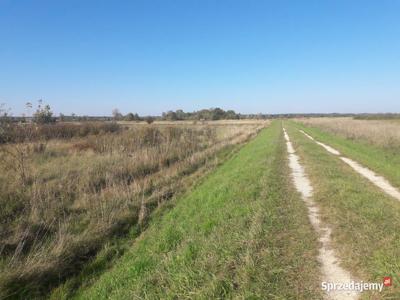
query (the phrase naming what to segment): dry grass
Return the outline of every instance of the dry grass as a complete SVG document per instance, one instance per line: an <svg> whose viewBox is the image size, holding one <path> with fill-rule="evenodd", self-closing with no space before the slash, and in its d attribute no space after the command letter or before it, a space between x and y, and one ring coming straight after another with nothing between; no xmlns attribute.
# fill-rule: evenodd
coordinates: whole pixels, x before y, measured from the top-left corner
<svg viewBox="0 0 400 300"><path fill-rule="evenodd" d="M120 131L121 127L114 122L86 122L82 123L70 122L63 122L51 124L20 123L5 123L0 121L0 144L7 143L19 143L28 141L32 141L56 139L69 139L75 137L85 137L89 135L95 135L103 133L112 133Z"/></svg>
<svg viewBox="0 0 400 300"><path fill-rule="evenodd" d="M110 237L123 233L133 226L143 226L152 210L171 197L181 188L185 178L200 168L216 164L217 154L235 144L243 143L265 126L264 122L248 124L217 126L196 125L188 126L142 125L114 133L106 133L67 140L51 140L45 143L21 143L1 146L1 168L6 171L0 174L0 204L2 208L0 215L0 274L0 296L24 289L33 289L38 292L76 272L86 260L95 254ZM21 168L9 167L21 164L24 173L21 177Z"/></svg>
<svg viewBox="0 0 400 300"><path fill-rule="evenodd" d="M236 155L207 177L190 192L180 198L175 207L167 212L156 222L152 222L148 229L134 245L106 272L100 275L92 285L83 287L72 297L61 291L54 295L53 299L253 299L322 299L318 280L317 241L308 220L306 209L300 200L291 182L286 161L285 144L281 134L282 130L279 122L275 121L270 127L241 149Z"/></svg>
<svg viewBox="0 0 400 300"><path fill-rule="evenodd" d="M383 120L355 120L351 118L305 118L297 120L304 124L311 126L316 126L330 132L344 137L351 140L356 140L358 139L363 140L371 144L391 149L391 148L400 149L400 123L395 121Z"/></svg>

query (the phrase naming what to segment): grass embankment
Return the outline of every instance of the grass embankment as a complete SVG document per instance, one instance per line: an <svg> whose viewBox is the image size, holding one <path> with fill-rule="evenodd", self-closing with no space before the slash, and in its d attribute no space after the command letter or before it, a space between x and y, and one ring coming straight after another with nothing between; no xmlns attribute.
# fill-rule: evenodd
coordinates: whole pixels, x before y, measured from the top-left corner
<svg viewBox="0 0 400 300"><path fill-rule="evenodd" d="M210 175L190 193L176 200L176 206L159 218L153 218L148 228L113 268L92 285L77 292L76 299L140 299L169 298L179 299L198 298L203 299L226 298L292 299L321 299L319 288L317 254L317 241L307 217L307 210L292 186L287 165L285 148L279 123L275 122L269 128L262 131L257 138L242 148L239 153ZM62 299L62 291L54 296Z"/></svg>
<svg viewBox="0 0 400 300"><path fill-rule="evenodd" d="M361 280L373 282L382 282L384 276L393 276L394 286L390 288L384 288L384 294L374 295L365 291L362 297L376 299L400 299L400 287L398 283L400 279L400 206L398 202L385 194L367 180L356 173L336 156L330 154L324 149L298 131L292 122L287 128L295 148L302 159L314 188L314 199L321 209L323 219L332 226L333 231L332 238L344 266ZM322 139L323 133L316 134L317 130L306 130L317 139L327 143L327 140ZM328 144L336 147L340 143L337 138L336 143L330 141ZM371 155L369 161L378 160L375 156ZM356 154L357 144L351 148ZM375 164L383 163L378 161ZM345 141L343 145L349 143Z"/></svg>
<svg viewBox="0 0 400 300"><path fill-rule="evenodd" d="M370 135L367 139L368 134L364 134L364 137L354 138L346 137L345 133L339 134L330 133L326 128L325 130L314 126L306 126L297 122L295 127L302 129L319 141L331 146L340 151L343 155L355 160L388 179L392 185L400 188L400 168L399 141L392 139L384 143L374 142L374 137ZM347 130L351 131L351 123L349 123L349 129ZM385 135L385 131L380 134ZM396 130L400 130L399 126Z"/></svg>
<svg viewBox="0 0 400 300"><path fill-rule="evenodd" d="M0 168L5 171L0 174L0 291L0 298L30 298L42 296L68 278L79 273L89 260L105 247L105 261L120 254L119 247L107 250L109 244L133 231L136 235L145 228L152 211L189 187L199 178L219 164L241 145L256 135L265 123L246 126L228 126L215 128L210 126L182 127L143 126L115 132L85 136L81 138L28 141L21 143L10 143L0 146Z"/></svg>

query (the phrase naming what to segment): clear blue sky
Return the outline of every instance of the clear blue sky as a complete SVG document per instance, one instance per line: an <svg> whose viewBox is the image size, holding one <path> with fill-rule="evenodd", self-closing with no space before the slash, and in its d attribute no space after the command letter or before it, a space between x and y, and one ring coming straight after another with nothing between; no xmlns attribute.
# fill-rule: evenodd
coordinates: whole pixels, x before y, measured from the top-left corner
<svg viewBox="0 0 400 300"><path fill-rule="evenodd" d="M211 107L220 107L246 113L341 112L400 112L400 1L359 1L343 0L289 1L159 0L128 1L48 0L0 0L0 103L7 103L15 115L22 113L26 102L42 98L57 112L96 115L110 115L113 108L119 108L122 113L157 114L169 110L181 109L188 111Z"/></svg>

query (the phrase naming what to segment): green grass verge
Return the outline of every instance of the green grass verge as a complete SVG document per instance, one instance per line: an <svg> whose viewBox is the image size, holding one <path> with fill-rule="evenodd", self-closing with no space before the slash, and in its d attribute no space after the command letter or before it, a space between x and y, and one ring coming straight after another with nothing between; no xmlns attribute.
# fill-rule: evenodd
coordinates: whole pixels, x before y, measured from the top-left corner
<svg viewBox="0 0 400 300"><path fill-rule="evenodd" d="M374 282L382 282L384 276L393 276L394 286L384 289L384 294L374 295L370 293L362 294L365 299L400 299L400 203L384 193L344 163L336 156L330 154L324 149L303 135L292 124L286 126L295 148L302 160L314 188L314 200L320 206L323 220L332 225L333 231L332 238L336 249L339 253L345 267L362 280ZM316 132L307 130L318 139L325 142ZM369 160L377 159L372 156ZM331 145L337 146L333 143L327 143Z"/></svg>
<svg viewBox="0 0 400 300"><path fill-rule="evenodd" d="M291 184L286 158L286 152L279 123L275 122L267 129L262 131L259 136L242 148L239 153L211 174L191 192L177 200L176 206L161 217L151 221L149 227L108 273L104 273L92 286L78 291L76 299L190 299L239 298L268 299L321 299L319 288L319 273L316 258L317 241L307 217L307 211Z"/></svg>
<svg viewBox="0 0 400 300"><path fill-rule="evenodd" d="M68 299L73 297L77 290L90 285L94 282L105 272L110 269L121 256L130 248L137 237L147 228L148 222L140 226L137 224L131 227L127 233L116 236L106 243L93 259L85 264L81 272L76 275L69 278L64 282L60 283L57 287L52 289L48 298L56 300L63 299ZM149 219L154 219L161 218L163 214L175 207L176 199L181 197L188 190L195 187L200 184L206 175L232 157L240 150L243 145L239 144L237 145L229 145L216 154L216 160L212 163L206 165L193 174L187 177L183 180L182 187L174 191L175 195L170 199L158 207L150 214ZM17 298L24 299L27 297L35 298L36 296L28 292L24 295L16 296Z"/></svg>
<svg viewBox="0 0 400 300"><path fill-rule="evenodd" d="M343 155L353 159L388 179L391 183L393 185L400 188L400 156L397 148L388 148L376 146L362 140L350 140L335 134L326 132L319 128L307 126L299 123L291 123L296 127L305 131L319 141L329 145L340 151Z"/></svg>

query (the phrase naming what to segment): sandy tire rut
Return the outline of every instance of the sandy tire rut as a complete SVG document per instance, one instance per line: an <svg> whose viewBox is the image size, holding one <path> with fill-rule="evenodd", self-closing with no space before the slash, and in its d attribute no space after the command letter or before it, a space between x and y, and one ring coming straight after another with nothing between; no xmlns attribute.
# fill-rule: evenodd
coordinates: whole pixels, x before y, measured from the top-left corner
<svg viewBox="0 0 400 300"><path fill-rule="evenodd" d="M334 283L349 283L355 279L349 272L340 266L340 262L331 244L331 229L328 225L323 223L320 217L319 208L313 200L313 189L311 183L308 178L303 167L299 162L299 158L294 149L286 130L283 128L288 154L292 178L297 191L301 194L302 198L306 205L308 210L308 215L310 222L317 233L320 244L318 259L321 265L322 281ZM337 300L358 299L359 293L355 291L332 291L326 294L326 298Z"/></svg>

